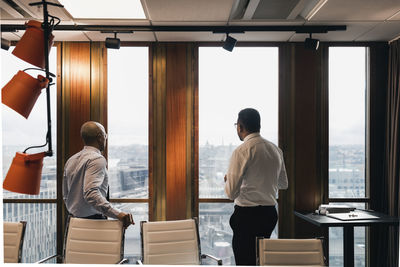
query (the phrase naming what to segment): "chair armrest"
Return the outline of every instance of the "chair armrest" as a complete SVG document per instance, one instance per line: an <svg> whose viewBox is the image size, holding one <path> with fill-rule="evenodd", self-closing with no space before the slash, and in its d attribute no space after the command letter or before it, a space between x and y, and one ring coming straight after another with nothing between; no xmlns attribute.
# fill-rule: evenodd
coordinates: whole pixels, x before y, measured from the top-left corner
<svg viewBox="0 0 400 267"><path fill-rule="evenodd" d="M217 258L214 256L207 254L201 254L201 258L203 259L207 258L207 257L212 259L216 261L217 261L217 265L223 265L222 263L222 259Z"/></svg>
<svg viewBox="0 0 400 267"><path fill-rule="evenodd" d="M58 258L62 257L59 255L54 255L47 257L36 262L34 263L36 264L40 264L45 262L51 259L56 257Z"/></svg>
<svg viewBox="0 0 400 267"><path fill-rule="evenodd" d="M123 258L125 259L123 259L119 262L116 264L124 264L129 262L129 259Z"/></svg>
<svg viewBox="0 0 400 267"><path fill-rule="evenodd" d="M142 261L141 260L137 260L136 264L137 263L139 265L143 265Z"/></svg>

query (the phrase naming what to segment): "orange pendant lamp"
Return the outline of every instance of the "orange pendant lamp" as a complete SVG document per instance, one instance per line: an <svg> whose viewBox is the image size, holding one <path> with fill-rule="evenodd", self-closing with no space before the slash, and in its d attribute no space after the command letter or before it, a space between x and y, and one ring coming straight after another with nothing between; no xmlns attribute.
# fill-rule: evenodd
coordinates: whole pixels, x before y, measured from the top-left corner
<svg viewBox="0 0 400 267"><path fill-rule="evenodd" d="M27 119L40 93L42 88L46 88L47 102L47 121L48 131L46 137L46 144L39 146L32 146L26 149L23 153L17 152L6 176L3 183L3 188L10 191L18 193L36 195L40 194L40 185L44 156L53 156L51 133L50 102L50 87L52 79L50 76L55 77L50 72L48 58L50 49L53 43L54 36L51 33L54 27L60 23L60 19L48 14L48 5L62 7L62 5L42 0L40 2L30 3L29 6L43 6L43 12L44 22L33 21L26 23L26 31L12 53L19 58L27 62L40 68L41 71L45 71L46 77L38 75L37 80L24 72L29 69L23 71L19 71L13 78L2 90L2 102L19 113ZM44 147L48 144L48 151L34 154L26 154L27 149ZM55 25L55 20L59 21Z"/></svg>
<svg viewBox="0 0 400 267"><path fill-rule="evenodd" d="M40 185L43 163L43 159L46 155L46 152L44 152L33 154L29 154L17 152L14 158L10 168L3 183L3 188L10 191L18 193L29 194L34 195L38 195L40 191Z"/></svg>
<svg viewBox="0 0 400 267"><path fill-rule="evenodd" d="M42 28L42 24L38 21L30 20L26 25L26 31L22 37L17 44L15 48L12 53L17 57L27 62L40 68L45 68L45 59L48 55L44 55L44 31ZM48 53L53 43L54 36L50 32L48 40Z"/></svg>
<svg viewBox="0 0 400 267"><path fill-rule="evenodd" d="M23 116L27 119L41 92L41 89L48 87L49 80L41 75L39 75L36 79L31 76L23 71L18 71L18 73L3 87L2 92L2 103L6 105L17 112Z"/></svg>

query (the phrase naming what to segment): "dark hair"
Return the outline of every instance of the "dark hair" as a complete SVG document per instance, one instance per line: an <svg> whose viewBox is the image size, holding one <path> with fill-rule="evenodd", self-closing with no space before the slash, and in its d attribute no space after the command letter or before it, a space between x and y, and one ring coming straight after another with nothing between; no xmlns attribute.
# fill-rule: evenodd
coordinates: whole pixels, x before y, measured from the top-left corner
<svg viewBox="0 0 400 267"><path fill-rule="evenodd" d="M254 109L250 108L246 108L246 109L241 110L238 115L238 122L242 124L242 125L248 132L252 133L256 132L260 132L260 115L258 111Z"/></svg>

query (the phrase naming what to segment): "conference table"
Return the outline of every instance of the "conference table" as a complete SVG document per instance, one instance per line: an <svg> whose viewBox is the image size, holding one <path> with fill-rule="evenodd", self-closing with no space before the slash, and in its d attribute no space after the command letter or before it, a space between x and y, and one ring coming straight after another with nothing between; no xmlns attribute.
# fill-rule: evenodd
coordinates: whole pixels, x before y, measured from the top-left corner
<svg viewBox="0 0 400 267"><path fill-rule="evenodd" d="M344 263L344 267L354 267L354 227L361 226L388 225L386 226L399 226L399 219L385 214L370 210L357 210L353 214L360 214L359 218L356 216L352 219L350 214L348 218L341 218L339 219L313 213L294 211L295 216L320 227L343 227L343 247ZM398 231L398 227L394 228Z"/></svg>

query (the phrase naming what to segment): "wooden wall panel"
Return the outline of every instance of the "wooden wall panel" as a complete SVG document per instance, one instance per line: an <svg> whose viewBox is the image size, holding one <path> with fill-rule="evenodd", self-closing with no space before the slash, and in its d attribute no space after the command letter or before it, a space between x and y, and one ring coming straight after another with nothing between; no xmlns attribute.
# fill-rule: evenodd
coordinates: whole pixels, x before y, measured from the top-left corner
<svg viewBox="0 0 400 267"><path fill-rule="evenodd" d="M305 49L303 44L296 45L295 60L295 104L295 120L294 124L295 130L295 188L296 192L295 201L295 210L309 212L315 210L322 201L322 193L321 188L322 178L319 172L319 167L321 158L319 149L320 147L321 138L318 134L321 126L317 115L321 112L318 108L320 103L321 79L321 50L315 51ZM296 238L318 236L322 233L320 228L314 227L300 219L295 219L296 224L295 226Z"/></svg>
<svg viewBox="0 0 400 267"><path fill-rule="evenodd" d="M186 219L186 126L186 49L185 45L167 45L167 59L166 70L167 74L166 89L166 179L167 187L166 191L167 207L167 220Z"/></svg>
<svg viewBox="0 0 400 267"><path fill-rule="evenodd" d="M107 108L106 51L103 43L85 43L63 42L58 45L58 54L57 58L59 62L58 67L57 89L58 93L57 100L58 107L57 116L58 142L57 147L57 193L62 196L62 176L64 165L68 158L83 148L83 143L80 136L80 129L82 124L89 120L94 120L98 121L107 127ZM57 219L62 227L58 227L57 232L57 239L62 241L57 243L57 251L61 256L62 250L62 243L65 226L66 211L62 202L58 202L57 213Z"/></svg>
<svg viewBox="0 0 400 267"><path fill-rule="evenodd" d="M151 220L170 220L185 219L194 216L195 197L194 192L196 187L194 182L195 166L194 162L196 153L194 136L195 122L195 112L194 105L195 101L196 75L197 64L194 44L188 43L181 43L177 44L167 43L152 44L152 62L151 93L152 103L150 112L152 117L150 136L153 149L151 156L154 168L150 170L153 176L153 180L150 189L153 193L153 197L150 201L151 215Z"/></svg>
<svg viewBox="0 0 400 267"><path fill-rule="evenodd" d="M67 149L67 158L82 149L83 143L80 137L80 127L85 121L90 120L90 90L91 86L90 75L90 43L64 43L63 48L64 55L63 60L63 90L65 98L65 124L67 130L68 128L69 145Z"/></svg>

